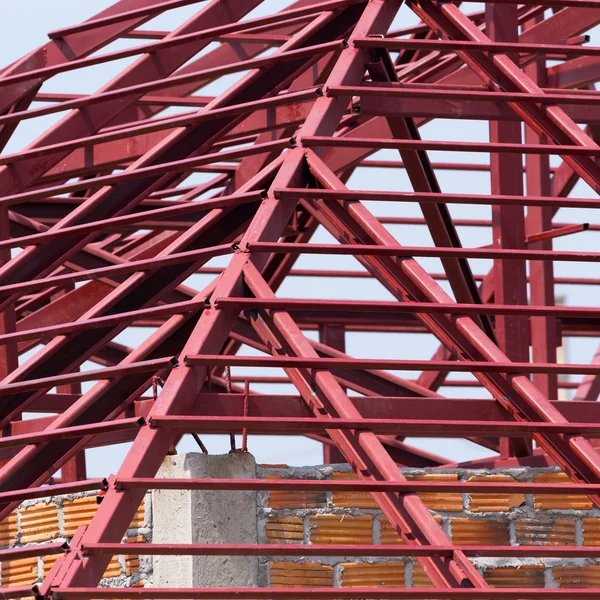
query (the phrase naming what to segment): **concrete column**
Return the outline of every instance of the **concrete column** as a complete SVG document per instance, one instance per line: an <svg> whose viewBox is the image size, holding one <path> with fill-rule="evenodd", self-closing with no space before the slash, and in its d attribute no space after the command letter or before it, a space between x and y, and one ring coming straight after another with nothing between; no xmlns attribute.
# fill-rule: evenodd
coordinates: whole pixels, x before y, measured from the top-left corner
<svg viewBox="0 0 600 600"><path fill-rule="evenodd" d="M164 490L153 490L152 495L153 525L153 543L231 543L246 544L257 543L257 498L255 492ZM153 559L154 587L258 587L258 557L211 557L180 557L158 556ZM157 477L172 478L219 478L254 479L256 475L256 462L250 453L241 453L222 455L192 454L167 456Z"/></svg>

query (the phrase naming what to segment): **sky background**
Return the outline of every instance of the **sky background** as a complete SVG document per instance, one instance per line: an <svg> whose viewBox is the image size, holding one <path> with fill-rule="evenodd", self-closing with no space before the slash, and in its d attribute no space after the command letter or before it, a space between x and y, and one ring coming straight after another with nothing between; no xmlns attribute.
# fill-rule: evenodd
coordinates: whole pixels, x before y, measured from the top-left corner
<svg viewBox="0 0 600 600"><path fill-rule="evenodd" d="M114 0L21 0L3 4L0 43L0 67L8 65L47 41L46 32L86 20L112 4ZM351 355L366 358L429 359L439 344L432 336L417 334L382 334L346 333L347 352ZM393 299L377 281L342 279L334 280L289 278L277 293L281 297L375 300ZM249 436L249 448L260 463L284 463L292 465L309 465L322 463L322 445L305 438ZM56 76L44 85L41 92L92 93L136 60L131 58ZM423 139L461 141L488 141L487 123L438 119L420 128ZM358 169L347 185L353 189L412 191L405 171L384 169ZM449 193L490 193L489 174L484 172L460 172L438 171L437 176L443 191ZM488 456L490 452L463 440L406 440L456 461ZM129 445L88 450L88 476L105 476L116 471ZM24 148L65 115L57 114L22 122L4 153L16 152ZM596 306L600 304L597 289L583 286L556 286L564 304L580 306ZM569 338L565 343L568 362L590 362L598 343L598 338ZM600 233L589 231L555 240L555 249L592 251L598 248ZM173 29L192 15L202 4L171 11L145 24L142 29ZM387 226L403 245L427 246L432 243L426 228L414 226ZM369 209L378 216L422 216L417 205L367 202ZM556 263L556 276L579 276L600 277L600 264ZM489 155L482 153L459 153L429 152L432 161L489 163ZM477 247L491 243L491 230L476 228L458 228L464 246ZM557 221L599 223L597 212L578 209L561 209ZM137 346L153 331L147 328L128 328L115 339L129 346ZM450 206L451 213L457 218L490 218L489 207ZM198 95L219 94L242 75L236 73L197 91ZM203 440L211 453L222 453L230 450L227 436L203 436ZM290 4L289 0L269 0L247 16L252 18L271 13ZM326 267L354 270L363 268L351 257L328 257ZM391 29L409 26L418 21L413 13L403 5ZM458 397L488 397L480 391L447 387L440 390L444 395ZM307 256L297 262L297 268L324 268L324 259ZM103 53L144 43L138 40L119 40L99 51ZM294 393L292 386L254 386L254 390L271 393ZM595 197L594 191L580 181L570 196L576 197ZM487 273L492 263L486 260L471 260L473 273ZM197 451L195 442L187 435L178 446L178 452ZM210 280L206 276L194 275L186 283L200 290ZM419 259L420 263L431 272L441 272L438 259ZM335 242L326 232L319 230L312 241L324 243ZM396 160L398 155L392 151L381 151L372 158ZM591 32L590 45L600 46L600 38L597 28ZM481 10L482 4L462 4L466 13ZM185 183L202 182L203 176L197 173ZM224 257L209 264L224 265L229 259ZM239 354L258 354L249 348L242 348ZM36 348L21 357L21 363L31 357ZM87 362L83 369L97 368L96 364ZM401 376L412 378L416 374L397 372ZM237 369L234 374L247 374L249 370ZM561 160L552 156L552 164L557 165ZM93 385L84 383L84 392ZM203 53L214 49L212 44ZM282 372L273 368L273 375Z"/></svg>

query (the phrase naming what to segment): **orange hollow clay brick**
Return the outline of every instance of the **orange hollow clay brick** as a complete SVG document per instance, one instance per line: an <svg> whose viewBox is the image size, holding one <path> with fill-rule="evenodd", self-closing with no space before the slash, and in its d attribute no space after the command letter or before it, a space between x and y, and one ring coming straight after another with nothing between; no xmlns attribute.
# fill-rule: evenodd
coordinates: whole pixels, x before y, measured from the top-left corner
<svg viewBox="0 0 600 600"><path fill-rule="evenodd" d="M413 577L412 588L430 588L434 586L431 580L422 567L418 562L415 562L413 569Z"/></svg>
<svg viewBox="0 0 600 600"><path fill-rule="evenodd" d="M559 567L553 568L552 573L554 580L562 588L596 588L600 587L600 565L586 565L581 567L577 566Z"/></svg>
<svg viewBox="0 0 600 600"><path fill-rule="evenodd" d="M404 544L404 542L393 526L390 523L386 516L382 515L379 522L380 532L380 540L382 545ZM439 525L442 521L442 517L439 515L432 515Z"/></svg>
<svg viewBox="0 0 600 600"><path fill-rule="evenodd" d="M515 521L516 540L519 545L561 545L569 546L576 545L575 521L566 519L560 519L548 521L544 521L534 518Z"/></svg>
<svg viewBox="0 0 600 600"><path fill-rule="evenodd" d="M470 507L472 512L505 512L513 508L520 506L525 503L525 496L522 494L510 494L474 493L470 495ZM493 475L489 476L473 476L468 479L469 482L492 482L515 481L513 477L502 475Z"/></svg>
<svg viewBox="0 0 600 600"><path fill-rule="evenodd" d="M289 508L293 509L308 508L322 508L327 506L327 494L325 491L321 492L305 491L270 491L269 496L268 507L276 509L285 509ZM267 475L267 479L282 479L282 477L273 475Z"/></svg>
<svg viewBox="0 0 600 600"><path fill-rule="evenodd" d="M534 508L543 510L562 509L566 509L587 510L592 508L592 502L587 496L575 495L537 494L534 495ZM534 476L533 483L571 483L570 478L564 473L545 473Z"/></svg>
<svg viewBox="0 0 600 600"><path fill-rule="evenodd" d="M461 512L463 509L463 500L461 494L426 492L418 495L424 503L430 510L450 512ZM458 481L458 475L450 473L431 473L433 474L415 475L407 474L407 479L411 481L437 481L441 482L448 481Z"/></svg>
<svg viewBox="0 0 600 600"><path fill-rule="evenodd" d="M529 588L544 587L544 567L541 565L526 565L519 567L503 567L488 569L484 572L484 577L486 581L491 587L498 588L506 587L511 588L515 587L522 588Z"/></svg>
<svg viewBox="0 0 600 600"><path fill-rule="evenodd" d="M333 567L315 562L302 563L282 561L272 562L270 564L270 583L271 587L333 587Z"/></svg>
<svg viewBox="0 0 600 600"><path fill-rule="evenodd" d="M140 565L139 556L125 556L125 575L129 577L135 573L138 573L140 569Z"/></svg>
<svg viewBox="0 0 600 600"><path fill-rule="evenodd" d="M6 561L2 561L1 569L2 587L15 587L31 585L37 581L38 577L38 557L31 557L29 558Z"/></svg>
<svg viewBox="0 0 600 600"><path fill-rule="evenodd" d="M318 514L310 516L310 542L320 544L372 544L372 517L369 515L353 516L349 515L332 515Z"/></svg>
<svg viewBox="0 0 600 600"><path fill-rule="evenodd" d="M379 508L373 499L371 494L367 492L350 492L341 491L337 492L333 492L332 497L334 507L347 508L372 509L377 509ZM336 481L343 480L357 480L358 478L354 472L334 472L332 475L332 480Z"/></svg>
<svg viewBox="0 0 600 600"><path fill-rule="evenodd" d="M479 520L464 518L452 518L451 522L452 542L457 545L509 545L509 527L507 522L497 522L485 520Z"/></svg>
<svg viewBox="0 0 600 600"><path fill-rule="evenodd" d="M303 527L303 520L301 517L289 516L275 516L269 518L266 527L266 535L268 543L273 543L277 544L286 543L302 543L304 538Z"/></svg>
<svg viewBox="0 0 600 600"><path fill-rule="evenodd" d="M341 583L342 587L405 587L404 572L404 562L381 562L372 564L368 563L343 563L342 568Z"/></svg>
<svg viewBox="0 0 600 600"><path fill-rule="evenodd" d="M116 556L111 559L111 560L103 576L105 578L117 577L121 575L121 570L120 565ZM49 555L43 557L43 576L46 577L54 564L61 555Z"/></svg>
<svg viewBox="0 0 600 600"><path fill-rule="evenodd" d="M18 533L17 520L17 516L16 512L13 512L5 519L0 523L0 546L5 546L10 545L15 542Z"/></svg>
<svg viewBox="0 0 600 600"><path fill-rule="evenodd" d="M427 492L418 495L430 510L435 510L453 512L460 512L463 508L461 494L454 494ZM379 509L377 505L370 494L366 492L333 492L333 505L337 507L368 509ZM424 481L458 481L458 475L450 473L442 473L438 474L422 474L416 475L406 474L407 480ZM357 476L352 472L343 472L341 473L333 473L332 480L356 480Z"/></svg>
<svg viewBox="0 0 600 600"><path fill-rule="evenodd" d="M583 543L584 546L600 546L600 518L583 518L582 521Z"/></svg>
<svg viewBox="0 0 600 600"><path fill-rule="evenodd" d="M88 496L78 499L66 501L63 504L64 535L71 538L80 526L89 524L96 511L98 506L95 496ZM144 522L144 502L142 502L130 525L130 529L142 527Z"/></svg>
<svg viewBox="0 0 600 600"><path fill-rule="evenodd" d="M46 542L56 538L60 535L58 520L58 507L54 504L37 503L22 510L20 514L21 524L21 544Z"/></svg>
<svg viewBox="0 0 600 600"><path fill-rule="evenodd" d="M139 556L135 555L125 555L125 572L126 576L130 576L135 573L139 572L140 568L139 560ZM126 538L126 543L144 543L147 541L145 535L137 535L135 536L130 536Z"/></svg>

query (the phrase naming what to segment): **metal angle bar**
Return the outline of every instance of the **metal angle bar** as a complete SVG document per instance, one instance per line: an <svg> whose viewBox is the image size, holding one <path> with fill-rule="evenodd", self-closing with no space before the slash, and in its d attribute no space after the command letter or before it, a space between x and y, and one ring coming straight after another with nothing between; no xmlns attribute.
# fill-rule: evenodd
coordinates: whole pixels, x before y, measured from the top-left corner
<svg viewBox="0 0 600 600"><path fill-rule="evenodd" d="M150 427L165 427L187 432L221 433L244 428L257 433L270 433L281 435L318 432L329 429L368 430L380 434L409 435L419 437L462 437L466 435L485 435L526 436L531 433L556 433L592 436L600 432L600 424L572 423L564 424L499 421L478 421L395 419L368 419L304 418L289 419L277 417L190 417L164 416L149 419Z"/></svg>
<svg viewBox="0 0 600 600"><path fill-rule="evenodd" d="M92 280L119 274L140 272L178 264L193 263L204 257L208 258L230 254L234 251L228 243L224 245L177 253L145 259L137 260L100 268L80 271L63 275L59 275L52 277L36 279L10 285L0 286L0 296L9 296L29 291L58 286L65 283L73 283L79 281Z"/></svg>
<svg viewBox="0 0 600 600"><path fill-rule="evenodd" d="M439 162L432 162L431 167L437 170L478 171L487 172L490 168L490 164L461 163ZM404 165L403 161L368 159L363 159L357 164L357 168L378 168L403 169Z"/></svg>
<svg viewBox="0 0 600 600"><path fill-rule="evenodd" d="M243 298L230 297L221 299L217 298L213 302L216 307L224 309L279 309L287 311L297 309L314 311L375 312L410 313L427 312L435 312L451 314L505 314L566 317L573 316L584 316L595 317L599 316L597 307L513 305L485 304L467 304L457 303L445 304L439 303L371 301L302 299L275 298L271 299Z"/></svg>
<svg viewBox="0 0 600 600"><path fill-rule="evenodd" d="M174 367L177 362L171 357L167 357L120 365L113 366L81 372L63 374L5 384L0 384L0 397L15 393L55 387L57 385L61 385L89 381L93 381L126 376L139 373L157 371L165 368L170 369Z"/></svg>
<svg viewBox="0 0 600 600"><path fill-rule="evenodd" d="M358 544L171 544L128 543L124 544L97 544L83 545L82 550L86 555L101 554L117 555L188 556L343 556L374 557L409 556L451 556L456 547L468 557L513 557L588 558L600 556L600 547L545 546L465 546L461 545L441 547L431 546L366 545Z"/></svg>
<svg viewBox="0 0 600 600"><path fill-rule="evenodd" d="M144 418L134 417L113 421L113 422L84 425L55 429L51 431L42 431L38 433L6 436L0 437L0 448L19 446L41 443L56 440L75 438L115 431L119 431L131 429L137 429L145 424Z"/></svg>
<svg viewBox="0 0 600 600"><path fill-rule="evenodd" d="M532 144L476 142L455 142L428 140L392 140L376 138L347 137L305 136L298 140L305 147L364 148L385 149L411 149L458 152L480 152L484 153L497 152L532 154L541 154L573 156L596 156L600 151L597 147L592 147L558 144Z"/></svg>
<svg viewBox="0 0 600 600"><path fill-rule="evenodd" d="M185 172L196 166L210 163L216 159L227 160L231 158L238 158L250 155L282 150L291 147L291 140L277 140L239 149L206 154L150 166L134 168L120 173L95 177L93 180L86 180L33 190L0 197L0 205L5 204L11 205L39 199L62 193L93 189L152 176Z"/></svg>
<svg viewBox="0 0 600 600"><path fill-rule="evenodd" d="M600 374L600 365L580 364L531 363L523 362L496 362L465 360L459 361L445 361L417 360L334 358L308 358L288 357L200 355L184 355L184 363L190 366L223 366L301 368L320 370L341 369L362 369L429 370L445 370L459 372L494 373L540 373L553 372L567 374Z"/></svg>
<svg viewBox="0 0 600 600"><path fill-rule="evenodd" d="M383 48L389 51L398 51L406 49L412 49L417 50L426 49L439 52L461 50L473 50L494 53L525 53L550 54L564 54L600 56L600 47L580 46L565 44L543 44L516 42L474 41L459 41L444 39L421 39L413 38L409 39L385 38L355 38L352 43L357 47L368 48Z"/></svg>
<svg viewBox="0 0 600 600"><path fill-rule="evenodd" d="M517 92L491 91L487 90L470 91L447 89L414 88L402 85L374 86L340 86L328 88L323 90L326 95L333 96L367 96L391 98L439 98L451 100L470 100L500 102L509 102L513 101L551 104L561 104L596 105L600 99L600 95L580 92L573 92L532 94Z"/></svg>
<svg viewBox="0 0 600 600"><path fill-rule="evenodd" d="M132 598L159 599L205 599L220 600L235 597L240 599L255 600L289 598L325 600L331 598L366 600L402 599L411 600L486 600L490 598L506 600L565 600L596 599L598 591L593 589L487 588L451 589L438 588L414 589L383 587L379 588L285 588L139 588L86 588L57 586L53 591L53 597L58 600L74 598L125 599Z"/></svg>
<svg viewBox="0 0 600 600"><path fill-rule="evenodd" d="M358 190L296 189L275 189L275 197L288 200L311 199L328 201L345 200L353 200L387 202L440 202L456 204L472 204L476 205L505 204L528 206L551 206L557 208L585 208L596 209L600 208L600 201L592 198L560 198L553 196L530 196L526 197L500 194L490 195L464 194L464 195L445 193L440 194L415 192L393 191ZM383 220L386 217L379 217Z"/></svg>
<svg viewBox="0 0 600 600"><path fill-rule="evenodd" d="M79 33L140 17L154 17L158 13L200 2L206 0L166 0L154 5L126 11L110 16L90 19L81 24L52 31L47 34L50 39L61 39L75 33Z"/></svg>
<svg viewBox="0 0 600 600"><path fill-rule="evenodd" d="M298 269L292 269L287 276L292 277L312 277L321 278L325 277L340 278L370 278L374 276L367 271L345 270ZM600 285L600 279L588 278L579 278L557 277L554 282L558 285ZM203 267L197 271L198 273L211 274L220 274L223 270L216 267ZM431 273L431 277L435 280L446 280L446 273ZM477 281L482 281L485 275L475 274L474 277ZM380 219L381 223L386 221Z"/></svg>
<svg viewBox="0 0 600 600"><path fill-rule="evenodd" d="M73 109L85 107L137 94L160 90L183 84L198 83L211 77L217 78L221 76L249 69L269 66L282 62L279 58L284 53L280 53L276 55L259 58L255 58L174 76L153 80L92 95L65 101L60 104L22 111L0 116L0 124L8 124ZM343 45L343 41L335 41L319 45L321 48L288 50L284 55L290 58L318 54L332 50ZM112 131L116 129L121 129L126 125L120 125L106 128L106 131ZM166 117L154 118L154 121L159 122Z"/></svg>
<svg viewBox="0 0 600 600"><path fill-rule="evenodd" d="M168 206L110 218L95 221L70 227L65 227L59 230L48 230L26 236L16 237L0 241L0 248L18 248L27 245L43 244L48 241L65 237L96 232L103 232L119 228L125 225L135 225L155 219L159 221L168 217L189 215L198 212L208 211L217 208L259 201L264 197L264 192L257 191L244 194L238 194L228 195L201 201L178 203L174 206Z"/></svg>
<svg viewBox="0 0 600 600"><path fill-rule="evenodd" d="M51 543L35 546L12 548L0 550L0 559L4 561L7 560L18 560L32 557L64 554L69 548L68 542L57 542L55 543Z"/></svg>
<svg viewBox="0 0 600 600"><path fill-rule="evenodd" d="M561 227L556 227L552 229L532 234L526 237L526 243L534 243L539 241L548 240L589 230L590 228L588 223L580 223L578 224L568 225Z"/></svg>
<svg viewBox="0 0 600 600"><path fill-rule="evenodd" d="M4 492L0 492L0 502L20 502L31 499L39 498L43 498L65 494L86 492L106 488L107 482L105 479L92 479L75 482L48 485Z"/></svg>
<svg viewBox="0 0 600 600"><path fill-rule="evenodd" d="M34 339L45 339L57 335L121 324L125 322L131 322L135 327L135 321L142 318L168 316L201 310L206 308L206 300L191 300L178 303L158 306L83 320L79 320L69 323L64 323L31 329L21 329L14 333L0 334L0 345L15 342Z"/></svg>
<svg viewBox="0 0 600 600"><path fill-rule="evenodd" d="M92 66L137 55L151 53L194 42L210 41L224 33L242 30L253 23L249 20L220 26L171 37L160 41L112 52L108 54L78 59L59 65L32 70L25 73L0 78L0 87L40 77L48 77L84 67ZM311 5L305 8L282 12L266 17L261 17L254 20L255 24L285 20L285 12L292 16L316 14L329 10L334 10L355 4L363 3L367 0L329 0L329 1Z"/></svg>
<svg viewBox="0 0 600 600"><path fill-rule="evenodd" d="M203 107L214 99L214 96L149 96L144 97L137 101L138 104L142 104L172 106L184 106ZM34 102L64 102L70 100L79 99L89 97L85 94L63 94L39 93L34 97ZM119 128L119 125L114 126Z"/></svg>
<svg viewBox="0 0 600 600"><path fill-rule="evenodd" d="M580 262L597 262L600 258L600 252L565 251L543 250L523 250L496 248L443 248L415 247L407 246L385 247L376 245L350 244L339 245L335 244L252 242L247 244L247 250L251 253L261 253L266 252L275 253L314 254L349 255L361 256L428 257L461 257L479 259L510 258L521 258L529 260L538 260Z"/></svg>
<svg viewBox="0 0 600 600"><path fill-rule="evenodd" d="M104 131L98 134L49 145L40 146L20 153L5 155L0 157L0 165L11 164L56 151L70 151L80 148L141 135L200 123L205 120L211 120L231 116L235 116L264 109L309 101L314 99L319 92L318 88L282 94L276 96L220 108L203 110L174 116L151 119L138 123L128 123L116 130ZM341 47L341 43L333 42L314 47L315 53L324 52ZM313 52L306 51L299 52L290 51L288 59L297 58ZM231 145L241 143L240 140L231 140Z"/></svg>
<svg viewBox="0 0 600 600"><path fill-rule="evenodd" d="M175 490L179 489L231 491L235 490L254 491L303 491L308 492L322 490L342 492L370 492L383 491L400 493L404 492L425 493L483 493L498 494L521 493L562 495L585 494L599 494L600 484L548 483L523 483L514 481L496 482L440 481L421 481L409 480L403 481L349 480L295 480L291 479L273 480L224 479L206 478L199 479L137 478L123 479L117 478L114 482L115 489L134 489L151 490L156 489Z"/></svg>
<svg viewBox="0 0 600 600"><path fill-rule="evenodd" d="M459 397L400 395L371 395L367 396L352 396L352 401L365 418L398 418L397 406L402 405L402 417L406 419L446 419L492 421L511 421L509 414L492 399ZM268 394L252 393L248 399L248 415L294 418L314 416L301 402L301 396L295 395ZM243 414L243 397L240 393L202 392L198 395L198 402L194 416L239 416ZM600 423L600 403L590 403L583 400L572 400L565 404L557 400L550 400L552 406L556 407L571 422ZM42 409L45 402L52 402L54 395L46 396L39 401ZM66 402L79 396L67 394L63 396ZM238 381L244 377L232 375L232 382ZM139 412L140 416L147 416L147 413ZM60 403L61 395L55 401Z"/></svg>

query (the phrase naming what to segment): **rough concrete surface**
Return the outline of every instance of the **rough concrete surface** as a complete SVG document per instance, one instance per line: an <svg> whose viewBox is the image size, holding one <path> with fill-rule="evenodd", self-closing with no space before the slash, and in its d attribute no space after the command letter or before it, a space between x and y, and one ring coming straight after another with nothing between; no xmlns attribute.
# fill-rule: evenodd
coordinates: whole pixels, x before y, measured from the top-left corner
<svg viewBox="0 0 600 600"><path fill-rule="evenodd" d="M161 490L155 490L152 495L153 511L153 543L193 543L198 544L231 543L248 544L257 543L257 501L255 492ZM156 556L154 560L154 587L258 587L258 559L254 557L174 557ZM192 454L168 456L157 476L168 478L219 478L256 479L256 464L253 456L248 453L216 455Z"/></svg>

